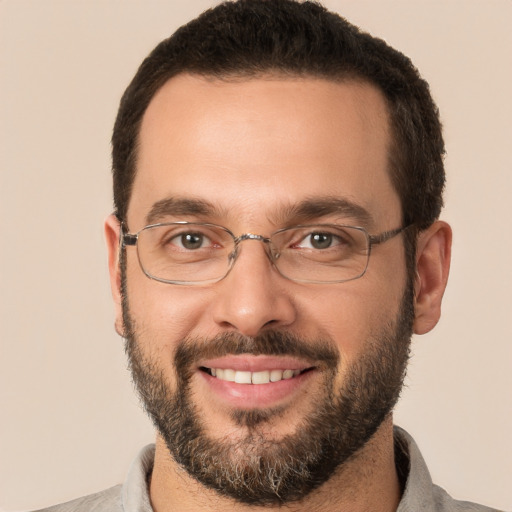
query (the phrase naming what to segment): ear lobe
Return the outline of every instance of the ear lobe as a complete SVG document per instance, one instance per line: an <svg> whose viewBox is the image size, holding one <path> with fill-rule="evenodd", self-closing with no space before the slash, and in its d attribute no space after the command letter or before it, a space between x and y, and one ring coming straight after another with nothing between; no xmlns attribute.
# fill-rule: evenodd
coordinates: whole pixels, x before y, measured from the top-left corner
<svg viewBox="0 0 512 512"><path fill-rule="evenodd" d="M452 236L452 230L446 222L436 221L432 226L420 233L417 244L416 261L416 272L414 285L415 299L415 312L414 331L417 335L429 332L437 323L440 317L442 299L447 283L450 265Z"/></svg>
<svg viewBox="0 0 512 512"><path fill-rule="evenodd" d="M109 269L111 290L115 308L115 327L116 331L120 336L124 336L124 327L122 309L121 276L121 272L119 258L121 228L120 223L116 216L112 214L107 217L104 224L104 229L108 255L108 265Z"/></svg>

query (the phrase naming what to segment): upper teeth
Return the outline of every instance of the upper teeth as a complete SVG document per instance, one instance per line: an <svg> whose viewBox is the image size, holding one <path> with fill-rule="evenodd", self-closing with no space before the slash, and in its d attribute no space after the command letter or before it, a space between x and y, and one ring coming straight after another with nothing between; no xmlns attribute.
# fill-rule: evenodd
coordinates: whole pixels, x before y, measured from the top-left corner
<svg viewBox="0 0 512 512"><path fill-rule="evenodd" d="M283 370L268 370L256 372L244 371L238 371L231 369L211 368L210 370L212 375L221 380L244 384L266 384L270 382L276 382L285 379L289 379L300 374L300 370L293 370L289 369Z"/></svg>

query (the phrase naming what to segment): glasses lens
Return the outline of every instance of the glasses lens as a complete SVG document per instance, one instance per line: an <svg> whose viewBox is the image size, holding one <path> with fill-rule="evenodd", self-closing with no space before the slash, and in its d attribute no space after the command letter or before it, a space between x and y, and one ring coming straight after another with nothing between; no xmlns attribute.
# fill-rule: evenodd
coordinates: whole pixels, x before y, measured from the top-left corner
<svg viewBox="0 0 512 512"><path fill-rule="evenodd" d="M275 264L281 273L290 279L305 282L317 282L321 283L340 282L356 279L364 274L368 263L369 253L369 236L363 228L328 225L314 225L292 228L280 231L272 237L272 243L278 256L275 260Z"/></svg>
<svg viewBox="0 0 512 512"><path fill-rule="evenodd" d="M137 243L139 260L142 268L148 276L161 281L177 283L182 282L204 282L217 280L224 277L229 267L229 254L234 250L234 240L228 231L218 226L188 223L176 223L174 224L163 224L146 227L139 234Z"/></svg>

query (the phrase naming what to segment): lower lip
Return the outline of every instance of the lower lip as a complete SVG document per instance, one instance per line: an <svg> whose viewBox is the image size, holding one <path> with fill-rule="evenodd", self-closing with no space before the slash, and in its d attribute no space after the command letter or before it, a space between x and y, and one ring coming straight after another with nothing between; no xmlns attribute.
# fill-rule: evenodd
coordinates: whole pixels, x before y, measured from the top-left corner
<svg viewBox="0 0 512 512"><path fill-rule="evenodd" d="M199 370L198 372L211 391L223 402L229 406L244 409L266 408L277 405L281 402L292 399L300 390L316 371L310 370L295 377L265 384L240 384L216 378L205 372Z"/></svg>

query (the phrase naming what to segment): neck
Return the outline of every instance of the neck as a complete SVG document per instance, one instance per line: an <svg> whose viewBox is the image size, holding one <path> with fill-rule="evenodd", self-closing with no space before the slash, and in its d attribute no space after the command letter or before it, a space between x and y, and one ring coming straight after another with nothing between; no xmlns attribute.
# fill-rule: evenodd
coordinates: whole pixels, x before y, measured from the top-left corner
<svg viewBox="0 0 512 512"><path fill-rule="evenodd" d="M287 511L293 512L306 511L311 512L349 510L353 512L395 512L398 506L401 492L394 459L393 427L391 415L381 425L369 442L353 457L348 461L325 483L302 500L286 505ZM173 460L162 438L157 436L155 460L150 489L150 495L154 512L169 512L178 510L182 512L253 512L261 507L241 504L229 498L224 497L200 484ZM275 507L265 506L265 512L283 509L277 504Z"/></svg>

